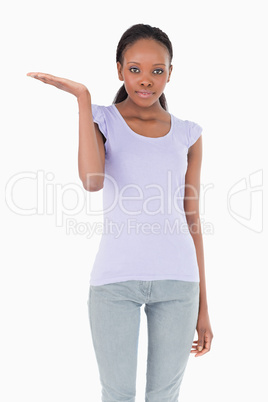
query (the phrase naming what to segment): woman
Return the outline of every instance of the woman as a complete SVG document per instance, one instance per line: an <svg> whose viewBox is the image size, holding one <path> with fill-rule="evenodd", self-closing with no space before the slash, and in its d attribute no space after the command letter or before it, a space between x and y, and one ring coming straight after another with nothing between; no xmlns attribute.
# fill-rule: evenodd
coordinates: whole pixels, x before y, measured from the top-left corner
<svg viewBox="0 0 268 402"><path fill-rule="evenodd" d="M199 210L200 175L202 154L202 128L196 123L178 118L168 112L164 89L171 78L173 50L168 36L158 28L143 24L135 24L122 35L117 47L116 59L119 79L124 82L110 106L92 105L89 90L82 84L43 73L28 73L28 75L73 94L77 98L79 110L79 175L86 191L97 191L103 188L103 203L105 228L91 274L88 304L91 333L102 385L102 401L135 401L138 342L140 319L140 308L144 303L148 326L148 344L146 401L177 401L182 380L190 353L200 357L210 350L213 336L209 319L206 292L203 247ZM198 333L198 340L193 341L195 329Z"/></svg>

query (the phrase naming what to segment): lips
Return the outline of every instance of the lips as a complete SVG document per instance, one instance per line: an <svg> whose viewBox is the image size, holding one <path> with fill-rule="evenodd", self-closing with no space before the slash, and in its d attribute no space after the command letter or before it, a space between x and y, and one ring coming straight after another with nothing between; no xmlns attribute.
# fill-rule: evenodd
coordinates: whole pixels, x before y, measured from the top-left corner
<svg viewBox="0 0 268 402"><path fill-rule="evenodd" d="M147 91L136 91L137 96L139 96L141 98L145 99L151 97L154 93L155 92Z"/></svg>
<svg viewBox="0 0 268 402"><path fill-rule="evenodd" d="M135 91L138 93L148 95L153 94L153 92L149 91Z"/></svg>

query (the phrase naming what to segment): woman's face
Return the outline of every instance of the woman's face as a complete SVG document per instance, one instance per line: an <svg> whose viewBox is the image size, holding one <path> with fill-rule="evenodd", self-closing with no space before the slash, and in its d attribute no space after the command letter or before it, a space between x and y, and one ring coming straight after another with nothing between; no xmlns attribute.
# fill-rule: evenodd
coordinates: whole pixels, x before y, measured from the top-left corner
<svg viewBox="0 0 268 402"><path fill-rule="evenodd" d="M169 66L170 60L169 53L165 46L152 39L140 39L125 51L123 65L117 62L118 75L120 80L123 81L129 98L138 105L143 107L147 107L155 103L163 93L166 83L169 82L172 69L172 65Z"/></svg>

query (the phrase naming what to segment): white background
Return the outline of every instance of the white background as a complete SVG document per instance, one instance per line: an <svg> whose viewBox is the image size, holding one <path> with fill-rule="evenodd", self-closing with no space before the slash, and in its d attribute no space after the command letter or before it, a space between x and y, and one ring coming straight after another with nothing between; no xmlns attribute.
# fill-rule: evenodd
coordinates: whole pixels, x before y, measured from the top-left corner
<svg viewBox="0 0 268 402"><path fill-rule="evenodd" d="M170 112L180 118L195 121L203 127L203 162L202 167L201 216L205 230L203 234L209 311L214 337L211 351L202 357L190 356L180 393L180 402L203 401L207 402L268 401L268 395L265 372L267 363L267 226L264 221L267 133L267 21L264 1L139 1L45 1L27 1L7 3L1 11L1 190L1 233L2 237L0 294L1 318L1 401L6 402L100 401L100 387L98 370L91 339L87 308L90 272L100 238L97 234L90 238L84 233L67 232L66 220L71 218L75 223L100 221L101 217L91 216L85 209L86 196L92 205L101 205L102 192L86 194L78 175L78 106L74 96L25 75L32 71L45 72L84 83L91 92L93 104L110 105L121 83L116 74L115 52L118 41L125 30L135 23L146 23L163 29L172 41L174 52L172 77L165 90ZM141 319L137 384L137 402L144 401L147 349L147 333L144 305L141 310ZM63 223L57 225L61 210L75 208L78 194L83 207L77 213L63 214ZM38 207L39 211L26 216L26 209ZM51 203L58 211L49 212ZM71 184L77 191L66 190ZM37 200L37 181L40 187Z"/></svg>

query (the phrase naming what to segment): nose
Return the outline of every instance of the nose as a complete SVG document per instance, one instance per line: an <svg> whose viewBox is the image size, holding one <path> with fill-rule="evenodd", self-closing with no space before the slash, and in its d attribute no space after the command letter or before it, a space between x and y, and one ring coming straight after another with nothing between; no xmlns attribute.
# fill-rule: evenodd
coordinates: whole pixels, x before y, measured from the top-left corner
<svg viewBox="0 0 268 402"><path fill-rule="evenodd" d="M147 80L143 80L141 83L141 86L144 87L151 87L152 85L152 83L151 82Z"/></svg>
<svg viewBox="0 0 268 402"><path fill-rule="evenodd" d="M143 87L151 87L153 85L152 80L150 80L147 76L146 78L145 76L141 78L140 85Z"/></svg>

